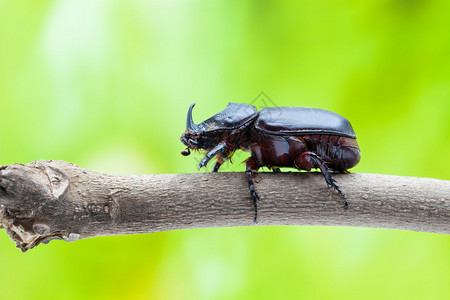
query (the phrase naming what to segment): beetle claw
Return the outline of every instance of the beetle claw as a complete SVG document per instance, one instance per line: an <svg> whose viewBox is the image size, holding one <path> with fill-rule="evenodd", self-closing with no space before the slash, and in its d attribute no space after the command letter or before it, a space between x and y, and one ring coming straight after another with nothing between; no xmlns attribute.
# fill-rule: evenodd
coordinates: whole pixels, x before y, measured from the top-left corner
<svg viewBox="0 0 450 300"><path fill-rule="evenodd" d="M254 224L257 224L258 222L257 218L258 214L257 207L257 201L261 200L260 199L259 195L255 192L257 191L252 191L251 193L251 197L253 201L255 213L254 218Z"/></svg>
<svg viewBox="0 0 450 300"><path fill-rule="evenodd" d="M337 182L331 175L330 169L329 169L321 158L314 153L310 153L310 157L312 160L319 168L325 178L327 185L331 187L339 193L340 195L344 200L344 209L348 210L348 204L347 200L345 196L337 184Z"/></svg>
<svg viewBox="0 0 450 300"><path fill-rule="evenodd" d="M338 185L336 183L336 179L335 181L332 177L331 180L331 184L328 184L337 191L344 200L344 209L347 210L348 210L348 203L346 198L344 194L340 189Z"/></svg>

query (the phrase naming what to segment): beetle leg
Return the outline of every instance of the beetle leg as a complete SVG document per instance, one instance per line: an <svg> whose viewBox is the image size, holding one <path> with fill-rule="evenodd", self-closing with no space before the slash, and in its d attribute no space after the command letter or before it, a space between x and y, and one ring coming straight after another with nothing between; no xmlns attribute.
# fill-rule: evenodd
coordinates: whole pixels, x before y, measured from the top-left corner
<svg viewBox="0 0 450 300"><path fill-rule="evenodd" d="M280 168L272 168L272 171L275 173L281 173L281 172Z"/></svg>
<svg viewBox="0 0 450 300"><path fill-rule="evenodd" d="M316 154L312 152L306 152L301 155L300 159L306 166L307 167L311 168L318 167L325 178L326 181L328 185L334 188L341 196L344 200L344 208L348 210L348 204L347 200L345 196L336 183L336 181L331 175L330 169L328 168L326 164L321 157Z"/></svg>
<svg viewBox="0 0 450 300"><path fill-rule="evenodd" d="M206 167L206 166L211 159L218 154L226 149L226 145L225 142L221 142L207 153L203 159L201 161L198 167L198 170L202 169L200 168L202 167Z"/></svg>
<svg viewBox="0 0 450 300"><path fill-rule="evenodd" d="M212 172L218 172L219 169L222 164L223 163L221 163L218 161L217 160L212 170Z"/></svg>
<svg viewBox="0 0 450 300"><path fill-rule="evenodd" d="M257 218L258 216L257 201L261 200L260 199L259 195L256 193L255 189L252 175L258 170L255 159L251 156L246 162L246 168L247 180L249 187L251 197L253 201L255 215L254 213L254 225L258 222Z"/></svg>

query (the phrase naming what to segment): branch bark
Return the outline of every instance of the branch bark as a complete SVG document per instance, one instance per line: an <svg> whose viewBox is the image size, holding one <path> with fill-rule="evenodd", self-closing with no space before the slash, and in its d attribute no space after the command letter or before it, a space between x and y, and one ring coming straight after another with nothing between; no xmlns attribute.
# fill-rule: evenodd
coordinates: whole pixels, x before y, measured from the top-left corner
<svg viewBox="0 0 450 300"><path fill-rule="evenodd" d="M103 174L83 169L65 161L36 161L25 165L17 164L0 167L0 222L12 239L22 251L27 251L42 242L47 242L52 239L62 239L68 241L98 236L128 234L207 227L253 226L253 208L244 173L216 173L137 175L124 176ZM259 225L312 225L369 227L388 228L450 234L450 181L431 179L369 174L333 174L335 179L348 198L349 210L344 210L342 197L328 187L320 173L285 172L281 173L260 173L256 175L256 188L261 198L259 202Z"/></svg>

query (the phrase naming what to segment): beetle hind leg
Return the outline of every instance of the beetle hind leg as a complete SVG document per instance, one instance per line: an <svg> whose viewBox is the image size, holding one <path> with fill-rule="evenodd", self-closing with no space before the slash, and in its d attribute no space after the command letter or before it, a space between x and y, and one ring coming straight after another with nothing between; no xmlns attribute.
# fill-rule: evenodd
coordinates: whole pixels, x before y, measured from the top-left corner
<svg viewBox="0 0 450 300"><path fill-rule="evenodd" d="M299 156L298 160L296 160L296 165L308 171L312 168L319 168L325 179L327 183L327 185L333 187L340 195L344 201L344 209L348 209L348 203L346 198L344 194L340 189L335 179L331 176L331 172L322 158L316 154L312 152L306 152ZM298 165L297 162L298 161Z"/></svg>

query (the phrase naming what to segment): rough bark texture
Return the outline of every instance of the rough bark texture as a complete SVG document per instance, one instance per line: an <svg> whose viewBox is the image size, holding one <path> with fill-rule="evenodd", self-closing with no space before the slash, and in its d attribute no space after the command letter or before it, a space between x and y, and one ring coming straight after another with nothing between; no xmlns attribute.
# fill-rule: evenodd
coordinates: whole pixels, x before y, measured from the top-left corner
<svg viewBox="0 0 450 300"><path fill-rule="evenodd" d="M0 221L12 239L23 252L43 242L56 238L68 241L98 236L140 233L206 227L253 226L253 208L244 173L210 173L125 176L103 174L83 169L63 161L36 161L26 165L18 164L0 167ZM431 179L368 174L333 174L348 199L349 209L344 211L342 198L333 190L328 188L320 173L285 172L281 173L260 173L256 175L256 188L261 198L259 205L258 225L316 225L390 228L450 234L450 181Z"/></svg>

